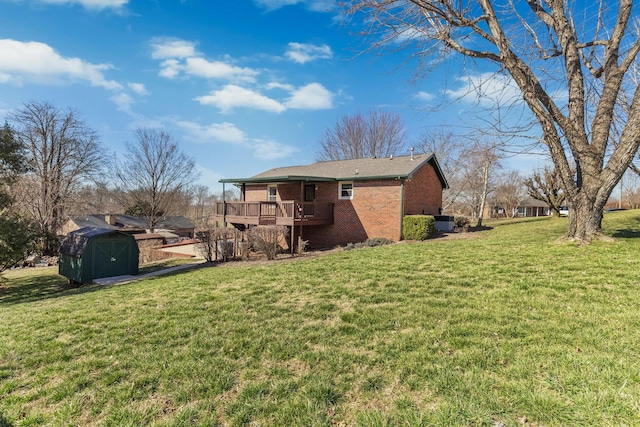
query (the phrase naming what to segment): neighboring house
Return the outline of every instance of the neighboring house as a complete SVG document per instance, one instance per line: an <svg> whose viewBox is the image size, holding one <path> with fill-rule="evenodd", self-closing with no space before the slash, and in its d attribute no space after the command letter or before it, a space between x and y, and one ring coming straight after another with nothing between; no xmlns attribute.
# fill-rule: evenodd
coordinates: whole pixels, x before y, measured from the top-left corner
<svg viewBox="0 0 640 427"><path fill-rule="evenodd" d="M290 228L290 249L299 237L308 241L311 247L328 247L363 241L369 238L382 237L397 241L402 238L402 220L405 215L420 214L436 215L440 213L442 202L442 190L449 187L434 154L415 155L384 158L366 158L347 160L319 162L304 166L283 167L270 170L249 178L229 179L220 180L223 184L230 183L241 187L241 202L220 202L216 204L215 219L218 224L231 224L241 229L257 225L283 225Z"/></svg>
<svg viewBox="0 0 640 427"><path fill-rule="evenodd" d="M507 212L501 205L486 205L483 217L496 218L525 217L533 217L548 216L552 213L548 204L542 201L529 197L520 202L514 212Z"/></svg>
<svg viewBox="0 0 640 427"><path fill-rule="evenodd" d="M66 235L72 231L85 227L95 227L112 229L131 234L138 234L148 232L147 225L143 219L131 215L109 214L96 214L76 217L70 219L61 227L60 234ZM185 217L181 216L169 217L160 221L156 226L154 233L163 234L166 239L170 238L175 235L179 237L194 238L195 234L195 225Z"/></svg>
<svg viewBox="0 0 640 427"><path fill-rule="evenodd" d="M517 209L516 217L533 217L550 216L552 212L548 204L542 201L532 198L527 198L520 203Z"/></svg>

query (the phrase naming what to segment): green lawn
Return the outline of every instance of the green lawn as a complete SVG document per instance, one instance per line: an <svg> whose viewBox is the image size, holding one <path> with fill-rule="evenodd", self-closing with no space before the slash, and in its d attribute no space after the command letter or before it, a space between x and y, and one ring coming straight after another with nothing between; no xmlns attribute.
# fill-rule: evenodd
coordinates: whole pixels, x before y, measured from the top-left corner
<svg viewBox="0 0 640 427"><path fill-rule="evenodd" d="M137 426L142 425L318 426L331 425L389 426L519 426L640 425L640 211L621 211L605 215L605 231L617 240L582 246L557 241L566 228L566 219L547 219L501 224L463 239L426 241L340 252L312 259L268 265L204 268L117 286L65 289L52 269L7 274L8 281L0 290L0 426L71 425Z"/></svg>

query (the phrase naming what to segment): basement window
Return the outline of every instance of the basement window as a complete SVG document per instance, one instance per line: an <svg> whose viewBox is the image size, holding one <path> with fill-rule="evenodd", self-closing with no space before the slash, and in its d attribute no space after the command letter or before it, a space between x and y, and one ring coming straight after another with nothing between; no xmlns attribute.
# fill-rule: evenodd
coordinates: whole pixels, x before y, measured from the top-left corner
<svg viewBox="0 0 640 427"><path fill-rule="evenodd" d="M339 184L339 199L348 200L353 199L353 183L351 182L344 182Z"/></svg>

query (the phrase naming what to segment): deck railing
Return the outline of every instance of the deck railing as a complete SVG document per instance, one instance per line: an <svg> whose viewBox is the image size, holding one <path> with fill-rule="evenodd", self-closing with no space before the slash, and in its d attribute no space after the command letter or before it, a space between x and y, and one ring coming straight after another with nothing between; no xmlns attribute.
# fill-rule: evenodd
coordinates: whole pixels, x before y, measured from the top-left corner
<svg viewBox="0 0 640 427"><path fill-rule="evenodd" d="M333 221L333 203L327 203L290 201L279 201L275 202L261 201L256 202L216 202L215 214L217 218L226 217L228 222L236 222L242 220L247 223L257 224L276 223L288 224L318 221L329 223Z"/></svg>

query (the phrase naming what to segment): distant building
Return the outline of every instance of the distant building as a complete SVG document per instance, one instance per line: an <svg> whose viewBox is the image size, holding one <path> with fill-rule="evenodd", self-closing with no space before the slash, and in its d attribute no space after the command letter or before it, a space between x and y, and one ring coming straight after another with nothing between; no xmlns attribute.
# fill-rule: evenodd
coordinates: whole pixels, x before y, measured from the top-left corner
<svg viewBox="0 0 640 427"><path fill-rule="evenodd" d="M147 225L143 219L131 215L109 214L94 214L71 218L61 227L60 234L66 235L73 231L86 227L96 227L116 230L130 234L135 234L148 233ZM154 233L160 234L169 239L174 237L195 238L195 225L189 220L181 215L175 217L168 217L160 221L156 226Z"/></svg>

